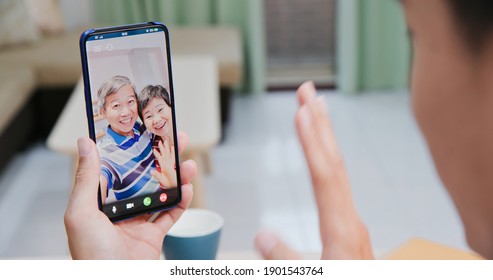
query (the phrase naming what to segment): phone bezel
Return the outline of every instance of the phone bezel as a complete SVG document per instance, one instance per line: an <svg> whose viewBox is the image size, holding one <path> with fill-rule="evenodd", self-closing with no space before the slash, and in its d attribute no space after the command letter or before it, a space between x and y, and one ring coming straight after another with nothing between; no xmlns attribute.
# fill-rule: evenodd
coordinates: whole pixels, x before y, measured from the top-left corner
<svg viewBox="0 0 493 280"><path fill-rule="evenodd" d="M169 33L168 29L163 23L157 22L142 23L91 29L85 31L81 34L79 44L80 44L81 60L83 76L85 101L86 105L86 115L88 122L89 135L92 140L96 142L95 128L89 74L86 43L89 37L97 35L102 35L110 33L136 30L146 28L159 28L163 30L165 34L165 39L164 43L166 48L166 54L170 94L172 110L173 135L175 146L175 156L178 194L176 199L173 204L158 205L147 209L130 213L120 215L113 217L107 217L113 222L119 221L145 214L153 213L168 210L177 206L180 202L182 198L178 146L178 142L176 122L174 90L171 65L171 57ZM100 211L104 213L101 192L101 185L99 185L98 192L98 206Z"/></svg>

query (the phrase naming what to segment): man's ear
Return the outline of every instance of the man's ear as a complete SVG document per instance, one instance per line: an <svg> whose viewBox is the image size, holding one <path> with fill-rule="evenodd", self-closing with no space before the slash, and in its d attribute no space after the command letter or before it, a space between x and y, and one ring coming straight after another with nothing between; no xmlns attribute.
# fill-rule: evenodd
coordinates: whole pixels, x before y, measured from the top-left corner
<svg viewBox="0 0 493 280"><path fill-rule="evenodd" d="M102 114L106 119L106 111L104 107L101 107L99 110L101 115Z"/></svg>

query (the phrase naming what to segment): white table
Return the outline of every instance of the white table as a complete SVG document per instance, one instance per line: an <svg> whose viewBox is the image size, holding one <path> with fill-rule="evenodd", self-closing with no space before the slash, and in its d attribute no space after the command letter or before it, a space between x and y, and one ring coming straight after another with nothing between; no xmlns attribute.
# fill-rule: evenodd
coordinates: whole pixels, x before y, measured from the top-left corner
<svg viewBox="0 0 493 280"><path fill-rule="evenodd" d="M189 137L189 144L184 154L180 157L182 161L188 158L194 159L199 167L199 171L193 182L194 186L194 199L191 207L205 207L202 182L203 169L201 167L211 163L202 161L208 157L209 150L220 141L221 133L220 124L219 91L218 73L216 61L212 57L206 56L173 56L172 61L172 66L175 94L175 104L177 129L186 132ZM85 110L83 82L80 80L50 134L47 141L48 147L58 152L68 154L74 157L74 162L77 163L77 138L89 135Z"/></svg>

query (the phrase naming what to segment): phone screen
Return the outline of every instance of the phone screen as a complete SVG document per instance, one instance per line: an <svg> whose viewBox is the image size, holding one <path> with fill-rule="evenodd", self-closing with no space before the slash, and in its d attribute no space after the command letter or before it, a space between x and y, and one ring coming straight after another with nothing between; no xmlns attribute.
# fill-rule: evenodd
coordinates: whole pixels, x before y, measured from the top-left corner
<svg viewBox="0 0 493 280"><path fill-rule="evenodd" d="M89 118L90 133L95 141L99 152L101 163L100 188L100 204L103 212L114 221L141 214L163 210L175 206L181 199L176 131L174 115L174 103L168 45L167 31L163 26L146 24L139 27L104 30L89 33L83 41L86 61L85 69L86 103L92 114Z"/></svg>

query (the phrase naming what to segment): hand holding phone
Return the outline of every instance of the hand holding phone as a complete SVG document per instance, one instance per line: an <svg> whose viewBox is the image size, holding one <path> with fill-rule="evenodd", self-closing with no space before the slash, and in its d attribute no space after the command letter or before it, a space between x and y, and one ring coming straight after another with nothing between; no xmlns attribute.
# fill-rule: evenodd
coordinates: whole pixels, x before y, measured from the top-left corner
<svg viewBox="0 0 493 280"><path fill-rule="evenodd" d="M144 214L166 210L175 207L181 200L181 188L176 127L169 44L169 34L167 28L159 23L151 22L140 24L88 30L82 34L80 41L89 132L90 137L96 142L101 161L99 203L100 208L113 222Z"/></svg>
<svg viewBox="0 0 493 280"><path fill-rule="evenodd" d="M99 183L99 155L95 144L90 138L82 138L78 140L79 152L79 162L76 174L76 179L64 218L70 252L73 259L160 259L162 244L165 235L179 218L191 202L193 194L192 185L189 183L196 174L196 164L189 159L181 164L182 199L178 206L168 211L160 213L159 217L152 222L147 221L151 215L143 215L117 223L112 223L104 213L99 210L95 195L98 191ZM187 136L183 133L178 133L179 152L183 151L187 143Z"/></svg>

